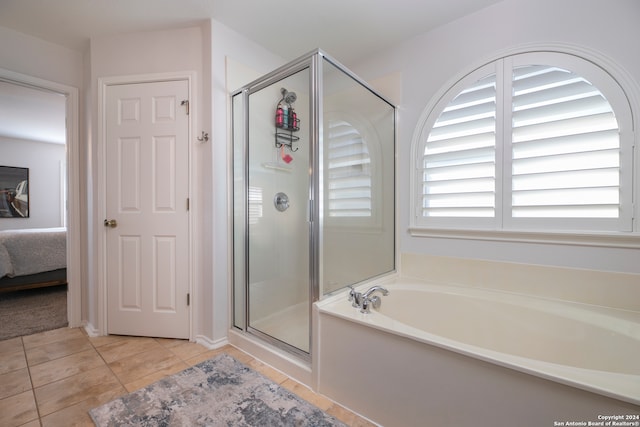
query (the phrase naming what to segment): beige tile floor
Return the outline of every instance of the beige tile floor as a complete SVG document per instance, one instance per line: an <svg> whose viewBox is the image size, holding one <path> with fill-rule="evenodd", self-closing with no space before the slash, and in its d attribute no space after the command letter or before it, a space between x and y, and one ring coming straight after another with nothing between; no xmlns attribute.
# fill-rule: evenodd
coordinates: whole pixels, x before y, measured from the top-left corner
<svg viewBox="0 0 640 427"><path fill-rule="evenodd" d="M37 334L0 341L0 425L4 427L15 426L94 426L87 411L127 393L136 390L223 352L227 353L313 404L351 426L372 426L372 424L328 399L313 392L301 384L243 352L231 346L210 350L201 345L183 340L117 336L89 337L81 328L63 328Z"/></svg>

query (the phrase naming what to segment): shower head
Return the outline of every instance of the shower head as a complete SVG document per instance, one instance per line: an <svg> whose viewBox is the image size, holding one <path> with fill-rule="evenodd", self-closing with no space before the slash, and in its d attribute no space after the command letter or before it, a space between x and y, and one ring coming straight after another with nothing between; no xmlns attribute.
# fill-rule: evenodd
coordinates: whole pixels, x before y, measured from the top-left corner
<svg viewBox="0 0 640 427"><path fill-rule="evenodd" d="M297 98L297 96L294 92L290 92L285 89L286 88L281 88L281 92L283 96L282 100L287 103L291 104L295 102Z"/></svg>
<svg viewBox="0 0 640 427"><path fill-rule="evenodd" d="M289 104L290 104L294 103L297 99L297 96L295 92L287 92L284 97L284 101Z"/></svg>

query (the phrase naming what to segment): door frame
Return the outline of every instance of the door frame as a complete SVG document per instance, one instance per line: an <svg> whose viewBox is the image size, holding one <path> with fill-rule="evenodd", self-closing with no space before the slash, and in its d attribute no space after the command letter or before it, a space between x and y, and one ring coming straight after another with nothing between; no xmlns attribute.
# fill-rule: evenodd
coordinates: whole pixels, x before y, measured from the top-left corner
<svg viewBox="0 0 640 427"><path fill-rule="evenodd" d="M193 321L197 305L194 285L195 269L194 254L196 253L193 239L195 222L193 213L195 209L193 182L193 153L192 146L193 130L197 124L197 103L195 87L196 73L192 71L160 73L133 75L128 75L98 78L98 112L97 171L97 186L99 193L97 200L97 209L98 215L93 218L96 234L97 284L97 335L108 335L107 326L108 322L107 307L107 271L106 230L102 222L106 215L106 193L107 189L106 170L106 113L107 91L110 85L139 84L170 81L186 80L188 85L189 112L188 123L188 195L190 202L190 207L188 213L188 267L189 275L188 291L190 295L189 326L189 340L194 341L194 334Z"/></svg>
<svg viewBox="0 0 640 427"><path fill-rule="evenodd" d="M81 248L80 181L79 126L79 92L78 88L34 77L0 68L0 79L13 83L54 92L66 97L66 130L67 196L65 201L67 204L65 212L66 218L67 237L66 241L67 245L67 318L69 327L82 327L82 275L81 271L83 259Z"/></svg>

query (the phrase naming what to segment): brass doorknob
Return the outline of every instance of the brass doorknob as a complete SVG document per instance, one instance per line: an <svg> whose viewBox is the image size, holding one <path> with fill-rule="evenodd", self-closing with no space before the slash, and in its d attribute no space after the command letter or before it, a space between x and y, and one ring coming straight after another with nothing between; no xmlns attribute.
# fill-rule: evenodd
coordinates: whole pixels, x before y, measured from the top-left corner
<svg viewBox="0 0 640 427"><path fill-rule="evenodd" d="M114 219L110 219L112 220L105 219L104 221L104 225L105 227L109 227L113 228L117 227L117 221Z"/></svg>

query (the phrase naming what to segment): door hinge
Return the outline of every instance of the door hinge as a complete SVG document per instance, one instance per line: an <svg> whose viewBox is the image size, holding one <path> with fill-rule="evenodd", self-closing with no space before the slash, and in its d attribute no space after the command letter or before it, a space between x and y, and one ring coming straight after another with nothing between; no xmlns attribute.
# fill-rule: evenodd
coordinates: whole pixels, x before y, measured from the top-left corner
<svg viewBox="0 0 640 427"><path fill-rule="evenodd" d="M189 211L190 209L190 198L187 198L186 201L186 210Z"/></svg>
<svg viewBox="0 0 640 427"><path fill-rule="evenodd" d="M186 106L186 114L189 115L190 108L189 105L189 100L183 100L181 103L182 106Z"/></svg>
<svg viewBox="0 0 640 427"><path fill-rule="evenodd" d="M187 306L190 306L190 293L187 293Z"/></svg>

